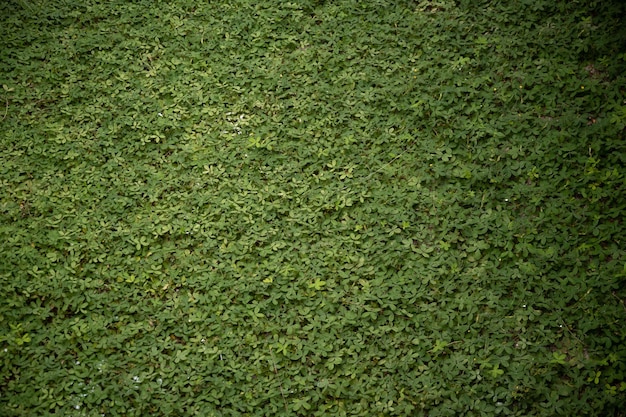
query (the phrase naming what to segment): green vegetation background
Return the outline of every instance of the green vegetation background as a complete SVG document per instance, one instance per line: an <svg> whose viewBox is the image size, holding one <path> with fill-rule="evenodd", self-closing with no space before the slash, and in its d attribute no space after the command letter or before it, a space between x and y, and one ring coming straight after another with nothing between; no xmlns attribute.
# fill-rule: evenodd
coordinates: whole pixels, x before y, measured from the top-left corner
<svg viewBox="0 0 626 417"><path fill-rule="evenodd" d="M625 178L626 72L624 6L616 1L355 1L124 1L22 0L0 4L0 415L157 416L393 415L622 416L626 398Z"/></svg>

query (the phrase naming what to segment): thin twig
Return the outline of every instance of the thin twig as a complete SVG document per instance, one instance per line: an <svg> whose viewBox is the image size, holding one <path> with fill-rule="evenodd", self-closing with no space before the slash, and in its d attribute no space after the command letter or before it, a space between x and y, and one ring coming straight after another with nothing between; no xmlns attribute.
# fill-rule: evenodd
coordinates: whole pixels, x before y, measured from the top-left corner
<svg viewBox="0 0 626 417"><path fill-rule="evenodd" d="M276 364L271 346L269 348L273 366L275 374L279 382L279 384L280 390L284 405L286 413L288 414L288 409L286 399L283 388L282 383L279 378Z"/></svg>
<svg viewBox="0 0 626 417"><path fill-rule="evenodd" d="M2 119L3 122L7 116L8 112L8 108L9 104L8 99L9 98L5 97L6 106L5 111L5 113Z"/></svg>
<svg viewBox="0 0 626 417"><path fill-rule="evenodd" d="M583 341L576 336L567 323L561 318L560 320L565 329L569 332L571 336L575 339L583 346L585 346Z"/></svg>
<svg viewBox="0 0 626 417"><path fill-rule="evenodd" d="M586 293L570 307L572 309L582 302L589 294L592 290L592 288L589 288Z"/></svg>
<svg viewBox="0 0 626 417"><path fill-rule="evenodd" d="M615 293L616 292L612 292L612 296L618 300L621 304L625 311L626 311L626 305L623 300L618 297Z"/></svg>

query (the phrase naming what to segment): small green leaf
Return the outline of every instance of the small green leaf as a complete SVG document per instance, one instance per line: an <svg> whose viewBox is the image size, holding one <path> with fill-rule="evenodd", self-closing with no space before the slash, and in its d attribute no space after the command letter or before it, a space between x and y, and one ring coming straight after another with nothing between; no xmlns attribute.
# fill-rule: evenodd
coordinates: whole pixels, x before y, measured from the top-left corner
<svg viewBox="0 0 626 417"><path fill-rule="evenodd" d="M493 378L497 378L500 376L504 374L504 370L500 369L499 368L499 364L497 364L489 371L488 371L490 376L491 375Z"/></svg>

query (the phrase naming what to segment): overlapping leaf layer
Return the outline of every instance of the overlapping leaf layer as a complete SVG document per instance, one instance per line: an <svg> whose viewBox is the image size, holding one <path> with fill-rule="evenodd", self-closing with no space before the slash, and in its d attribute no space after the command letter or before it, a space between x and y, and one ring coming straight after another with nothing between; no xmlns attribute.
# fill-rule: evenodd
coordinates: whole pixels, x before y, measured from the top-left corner
<svg viewBox="0 0 626 417"><path fill-rule="evenodd" d="M620 23L625 8L617 2L519 1L259 1L22 1L0 5L0 346L0 415L126 416L294 416L619 415L626 400L626 302L625 212L626 34Z"/></svg>

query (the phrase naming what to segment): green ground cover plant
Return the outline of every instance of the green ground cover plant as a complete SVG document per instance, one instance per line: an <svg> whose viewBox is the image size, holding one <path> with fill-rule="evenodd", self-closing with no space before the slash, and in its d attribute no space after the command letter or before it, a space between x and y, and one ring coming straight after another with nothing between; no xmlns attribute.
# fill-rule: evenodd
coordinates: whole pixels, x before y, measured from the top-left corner
<svg viewBox="0 0 626 417"><path fill-rule="evenodd" d="M623 416L626 402L626 270L624 213L626 209L626 35L621 2L579 1L313 1L122 1L27 0L0 3L0 415L7 416L395 416Z"/></svg>

